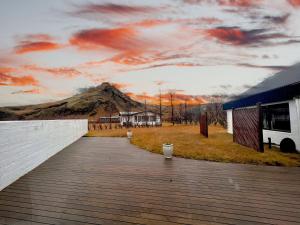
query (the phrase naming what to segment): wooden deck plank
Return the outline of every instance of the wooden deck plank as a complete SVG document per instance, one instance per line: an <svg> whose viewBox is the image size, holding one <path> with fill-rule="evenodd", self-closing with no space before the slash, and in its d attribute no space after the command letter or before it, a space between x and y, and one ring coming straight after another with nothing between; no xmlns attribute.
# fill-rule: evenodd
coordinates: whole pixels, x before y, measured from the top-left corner
<svg viewBox="0 0 300 225"><path fill-rule="evenodd" d="M160 214L174 215L182 217L191 217L199 212L198 209L214 211L219 212L230 212L239 214L241 213L249 215L260 214L267 218L286 217L288 221L292 218L300 219L300 216L297 211L295 212L280 208L277 210L273 209L260 208L256 208L251 205L246 206L242 205L238 205L230 204L230 202L218 201L208 201L205 199L202 200L196 205L192 208L188 204L179 206L171 203L169 204L157 204L157 201L151 201L151 199L147 199L147 203L135 201L129 201L123 202L116 198L96 198L98 197L90 198L85 198L87 197L79 198L68 195L62 195L61 197L57 197L52 195L48 196L42 195L43 196L35 195L36 196L31 195L29 196L25 194L15 193L8 193L7 197L5 193L0 199L7 200L11 200L11 196L14 196L14 201L39 203L42 202L47 201L47 204L54 205L61 203L65 203L68 199L68 203L74 205L83 205L82 201L86 205L94 206L99 207L104 207L121 208L125 209L129 208L130 210L139 211L155 212L156 214ZM77 202L80 201L80 204Z"/></svg>
<svg viewBox="0 0 300 225"><path fill-rule="evenodd" d="M35 186L31 187L31 191L34 188L38 190L42 189L46 187L52 189L50 190L63 189L61 190L67 189L75 193L77 192L84 193L84 190L88 190L88 193L98 194L106 191L110 192L111 188L113 187L115 191L114 193L118 193L126 190L126 193L133 192L132 187L136 195L140 194L154 196L167 194L168 190L161 186L158 189L156 186L152 185L151 189L147 189L148 186L144 185L137 185L135 184L131 185L131 188L121 187L129 181L127 180L118 179L120 183L111 183L105 186L105 182L100 186L93 187L93 185L88 185L82 186L79 184L75 185L67 184L68 183L63 184L52 182L43 181L43 184L36 183ZM257 201L261 199L261 197L266 197L265 194L259 193L255 191L251 192L251 196L248 196L249 191L244 191L238 190L238 197L233 190L224 189L221 187L214 187L219 189L213 192L214 196L237 198L241 195L245 195L244 200L251 201ZM294 207L298 208L300 204L296 199L290 200L299 195L293 194L284 195L273 193L268 193L269 202L266 198L264 201L266 203L283 205L281 204L291 205ZM197 198L200 194L203 196L213 194L210 188L204 188L200 187L199 189L182 189L178 190L174 189L173 190L172 194L184 198L191 198L189 199ZM19 182L18 185L14 186L14 189L19 190L26 190L27 187L25 183ZM127 186L132 183L128 182ZM144 193L146 189L147 193Z"/></svg>
<svg viewBox="0 0 300 225"><path fill-rule="evenodd" d="M126 139L116 138L82 138L53 157L28 174L0 192L0 224L31 224L83 224L160 224L164 225L181 224L280 224L290 225L300 224L300 168L289 168L217 163L176 158L170 161L164 160L162 156L144 151L129 144Z"/></svg>
<svg viewBox="0 0 300 225"><path fill-rule="evenodd" d="M28 220L22 220L13 218L5 217L2 215L2 218L0 220L0 225L10 225L14 224L31 225L49 225L49 223L40 223Z"/></svg>

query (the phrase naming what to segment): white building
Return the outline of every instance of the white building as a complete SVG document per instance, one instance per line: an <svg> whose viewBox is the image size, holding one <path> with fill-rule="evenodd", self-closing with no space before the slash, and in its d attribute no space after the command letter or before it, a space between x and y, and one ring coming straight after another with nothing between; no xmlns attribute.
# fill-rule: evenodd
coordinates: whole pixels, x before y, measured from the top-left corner
<svg viewBox="0 0 300 225"><path fill-rule="evenodd" d="M257 103L261 103L262 107L263 121L263 137L264 143L268 143L270 139L271 142L282 147L288 143L288 146L295 146L296 150L300 153L300 62L286 70L278 73L271 77L265 80L255 87L250 89L243 94L241 98L224 104L223 107L227 112L228 133L233 133L233 126L232 111L233 109L254 107Z"/></svg>
<svg viewBox="0 0 300 225"><path fill-rule="evenodd" d="M141 126L146 125L153 126L157 126L161 125L160 115L157 113L152 112L148 111L146 112L143 111L139 112L120 112L119 115L120 119L120 123L122 126L126 126L126 124L129 124L131 126Z"/></svg>

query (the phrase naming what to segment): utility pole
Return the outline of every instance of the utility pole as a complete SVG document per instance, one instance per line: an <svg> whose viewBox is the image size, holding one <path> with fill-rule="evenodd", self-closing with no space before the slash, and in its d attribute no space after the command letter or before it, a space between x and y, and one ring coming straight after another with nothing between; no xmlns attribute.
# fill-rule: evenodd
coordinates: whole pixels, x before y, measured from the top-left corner
<svg viewBox="0 0 300 225"><path fill-rule="evenodd" d="M184 108L184 116L185 124L187 124L187 99L185 99Z"/></svg>
<svg viewBox="0 0 300 225"><path fill-rule="evenodd" d="M159 107L160 121L161 126L162 124L162 102L161 93L161 89L159 89Z"/></svg>
<svg viewBox="0 0 300 225"><path fill-rule="evenodd" d="M126 123L126 127L128 128L132 125L130 123L131 111L131 107L130 103L127 103L126 112L127 110L126 114L127 112L127 115L126 119L127 117L126 121L127 119Z"/></svg>
<svg viewBox="0 0 300 225"><path fill-rule="evenodd" d="M170 91L169 93L170 97L171 112L171 121L173 124L174 127L174 105L173 104L174 92Z"/></svg>
<svg viewBox="0 0 300 225"><path fill-rule="evenodd" d="M146 124L147 128L148 126L148 122L147 109L147 103L145 98L145 104L144 102L145 109L145 113L144 111Z"/></svg>
<svg viewBox="0 0 300 225"><path fill-rule="evenodd" d="M109 124L109 128L112 129L112 109L111 102L109 102L109 122L110 120Z"/></svg>

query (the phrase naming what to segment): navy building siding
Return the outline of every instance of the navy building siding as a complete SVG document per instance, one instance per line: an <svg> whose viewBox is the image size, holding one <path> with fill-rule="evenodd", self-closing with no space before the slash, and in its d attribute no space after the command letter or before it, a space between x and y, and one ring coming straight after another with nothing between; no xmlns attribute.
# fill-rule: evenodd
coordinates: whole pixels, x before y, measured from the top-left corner
<svg viewBox="0 0 300 225"><path fill-rule="evenodd" d="M297 96L300 96L300 82L298 82L289 85L263 92L249 96L232 101L223 104L223 109L226 110L237 108L240 108L252 106L256 105L258 103L265 104L275 102L285 101L290 100Z"/></svg>

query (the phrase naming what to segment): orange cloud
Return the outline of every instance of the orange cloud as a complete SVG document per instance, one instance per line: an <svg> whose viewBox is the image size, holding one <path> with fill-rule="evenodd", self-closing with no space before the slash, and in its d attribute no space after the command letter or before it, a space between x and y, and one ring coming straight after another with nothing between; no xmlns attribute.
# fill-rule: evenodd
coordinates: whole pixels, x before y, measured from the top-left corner
<svg viewBox="0 0 300 225"><path fill-rule="evenodd" d="M110 59L111 61L119 64L132 65L139 65L145 63L145 62L141 56L142 55L138 52L134 51L134 52L129 51L127 52L121 53L115 56Z"/></svg>
<svg viewBox="0 0 300 225"><path fill-rule="evenodd" d="M18 54L23 54L31 52L48 51L55 50L60 48L62 47L58 44L51 42L23 42L23 43L19 45L15 48L15 52Z"/></svg>
<svg viewBox="0 0 300 225"><path fill-rule="evenodd" d="M132 86L132 84L128 83L112 83L113 86L118 89L122 89L127 88Z"/></svg>
<svg viewBox="0 0 300 225"><path fill-rule="evenodd" d="M240 44L244 43L246 39L246 35L243 31L238 28L215 28L217 29L213 29L207 30L207 34L210 36L215 38L223 42L226 42L239 45Z"/></svg>
<svg viewBox="0 0 300 225"><path fill-rule="evenodd" d="M70 41L71 45L77 46L80 49L85 50L89 50L93 51L98 50L102 48L110 49L118 52L116 55L110 58L96 63L95 65L99 65L103 63L109 62L114 62L119 64L132 65L138 65L142 64L147 63L153 59L144 56L149 53L151 58L153 53L149 50L155 47L156 43L152 42L141 37L138 31L133 27L127 26L129 27L125 27L110 29L96 29L84 30L74 34Z"/></svg>
<svg viewBox="0 0 300 225"><path fill-rule="evenodd" d="M131 98L137 101L142 102L144 103L145 99L148 103L153 104L155 104L158 100L159 99L155 96L151 96L146 93L145 92L141 94L137 94L130 92L126 92L125 94Z"/></svg>
<svg viewBox="0 0 300 225"><path fill-rule="evenodd" d="M170 55L156 51L149 51L145 50L145 52L141 51L126 51L122 53L120 53L108 59L103 60L99 61L93 61L82 64L82 67L86 68L92 66L98 66L103 65L103 64L108 62L112 62L120 64L133 66L138 65L142 65L152 63L159 61L163 61L184 58L189 58L192 56L188 54L172 54ZM178 63L164 63L151 65L143 68L139 68L136 70L141 70L146 69L167 66L200 66L202 65L195 63L182 62Z"/></svg>
<svg viewBox="0 0 300 225"><path fill-rule="evenodd" d="M291 37L287 35L282 33L270 33L268 29L264 29L243 30L238 27L219 27L217 28L209 29L205 31L208 37L214 38L224 43L235 45L249 45L259 47L263 45L264 46L267 44L271 44L273 43L267 41L271 40L286 38L290 38Z"/></svg>
<svg viewBox="0 0 300 225"><path fill-rule="evenodd" d="M175 104L181 104L185 103L189 105L196 105L208 103L206 102L208 101L203 98L205 97L198 96L188 95L180 93L179 94L175 94L174 100L175 98Z"/></svg>
<svg viewBox="0 0 300 225"><path fill-rule="evenodd" d="M15 48L15 52L18 54L23 54L31 52L48 51L50 51L58 49L62 47L60 44L55 43L53 37L49 36L51 35L43 34L30 34L32 35L27 35L24 37L20 39L19 43Z"/></svg>
<svg viewBox="0 0 300 225"><path fill-rule="evenodd" d="M258 5L263 1L261 0L218 0L218 3L221 5L227 6L244 7L251 7L253 6Z"/></svg>
<svg viewBox="0 0 300 225"><path fill-rule="evenodd" d="M147 20L143 20L135 23L128 24L128 26L138 26L142 27L147 28L158 26L169 24L173 22L175 22L170 19L145 19Z"/></svg>
<svg viewBox="0 0 300 225"><path fill-rule="evenodd" d="M183 93L181 92L183 91L177 91L180 93L175 93L173 97L173 104L176 105L183 104L185 103L189 105L196 105L208 103L205 97L199 96L187 95ZM160 102L160 97L159 95L155 95L153 96L146 93L139 94L135 94L131 92L128 92L127 95L133 99L140 102L144 102L146 100L148 104L158 105ZM170 94L168 93L162 93L161 96L162 105L167 106L171 105L170 104Z"/></svg>
<svg viewBox="0 0 300 225"><path fill-rule="evenodd" d="M0 67L0 73L10 73L16 71L16 69L11 67Z"/></svg>
<svg viewBox="0 0 300 225"><path fill-rule="evenodd" d="M287 0L289 3L290 4L295 7L300 7L300 0Z"/></svg>
<svg viewBox="0 0 300 225"><path fill-rule="evenodd" d="M76 33L69 39L70 44L82 50L99 51L99 49L110 50L116 54L110 58L105 59L101 61L90 62L90 66L101 65L108 62L113 62L118 64L134 66L148 64L154 62L170 60L181 58L187 58L192 56L185 53L177 53L166 51L162 52L163 46L160 39L160 41L148 37L142 32L142 28L146 28L169 23L182 23L186 25L185 23L200 23L200 21L210 23L219 22L220 20L213 18L197 18L196 20L192 19L175 20L169 19L161 19L143 20L139 22L125 25L121 27L110 29L93 29L83 30ZM178 63L178 66L193 66L190 64Z"/></svg>
<svg viewBox="0 0 300 225"><path fill-rule="evenodd" d="M32 71L43 72L49 73L55 76L61 76L68 77L70 78L79 76L82 74L79 70L72 68L68 67L50 68L45 68L34 65L26 65L22 68Z"/></svg>
<svg viewBox="0 0 300 225"><path fill-rule="evenodd" d="M178 90L173 92L173 104L176 105L182 104L195 105L203 104L207 103L207 100L205 98L205 97L194 95L190 95L184 94L184 91ZM161 95L161 96L163 100L163 104L166 105L170 105L170 93L165 93Z"/></svg>
<svg viewBox="0 0 300 225"><path fill-rule="evenodd" d="M127 26L135 27L150 28L152 27L166 25L170 24L189 25L209 24L223 23L223 20L213 17L198 17L200 18L186 19L181 19L183 18L175 19L148 19L140 21L135 23L127 24Z"/></svg>
<svg viewBox="0 0 300 225"><path fill-rule="evenodd" d="M117 28L113 29L96 29L84 30L77 33L70 39L70 43L75 46L79 47L81 49L95 50L95 48L104 47L122 51L130 51L135 50L140 47L143 47L141 41L137 39L137 33L134 29L128 28Z"/></svg>
<svg viewBox="0 0 300 225"><path fill-rule="evenodd" d="M127 52L121 53L111 58L110 60L116 63L127 65L140 65L152 63L162 61L178 59L183 58L187 58L191 57L191 55L186 53L172 54L167 53L169 52L149 51L145 50L145 52L141 51ZM160 63L162 64L155 65L151 65L147 67L142 69L154 68L156 67L176 65L179 66L183 66L184 63L172 63Z"/></svg>
<svg viewBox="0 0 300 225"><path fill-rule="evenodd" d="M0 86L38 86L39 84L39 83L34 77L29 75L25 76L18 77L10 75L4 73L0 73Z"/></svg>
<svg viewBox="0 0 300 225"><path fill-rule="evenodd" d="M199 4L206 3L211 4L215 2L217 2L219 5L224 6L242 7L250 7L255 6L261 3L264 0L214 0L183 0L183 2L190 4Z"/></svg>

